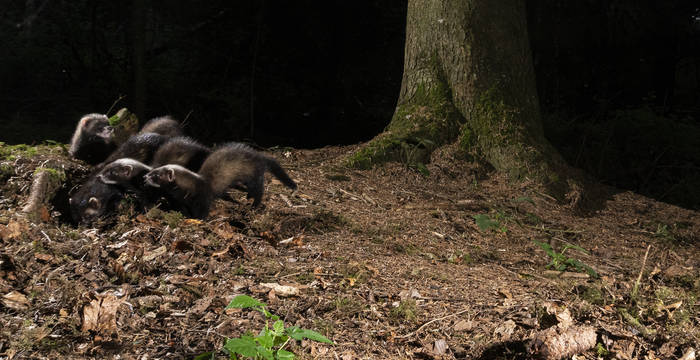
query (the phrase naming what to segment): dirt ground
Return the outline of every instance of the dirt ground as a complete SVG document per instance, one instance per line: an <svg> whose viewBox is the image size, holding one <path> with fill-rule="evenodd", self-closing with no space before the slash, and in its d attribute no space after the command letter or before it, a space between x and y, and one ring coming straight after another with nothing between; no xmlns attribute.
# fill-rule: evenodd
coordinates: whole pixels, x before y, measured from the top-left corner
<svg viewBox="0 0 700 360"><path fill-rule="evenodd" d="M458 159L449 146L438 150L428 166L428 176L397 162L362 172L340 167L341 159L356 147L331 147L314 150L279 149L272 152L299 185L296 194L268 176L263 208L252 209L242 192L232 191L231 199L218 201L209 218L203 222L156 210L141 215L123 201L116 216L92 227L76 227L66 220L66 193L89 172L85 166L69 160L62 146L3 150L0 160L0 359L118 358L123 359L188 359L213 350L216 358L226 358L223 342L248 332L258 334L265 321L256 311L224 308L235 295L246 294L268 303L268 309L289 324L318 331L335 342L333 346L309 341L291 342L285 347L303 359L526 359L533 339L552 325L595 330L595 346L577 355L577 359L677 359L700 344L700 217L696 212L659 202L630 192L602 187L590 191L587 208L577 212L561 204L530 183L513 183L481 166ZM36 167L63 168L67 183L51 205L32 219L20 211L25 203ZM561 273L547 266L552 259L540 244L548 244L560 254Z"/></svg>

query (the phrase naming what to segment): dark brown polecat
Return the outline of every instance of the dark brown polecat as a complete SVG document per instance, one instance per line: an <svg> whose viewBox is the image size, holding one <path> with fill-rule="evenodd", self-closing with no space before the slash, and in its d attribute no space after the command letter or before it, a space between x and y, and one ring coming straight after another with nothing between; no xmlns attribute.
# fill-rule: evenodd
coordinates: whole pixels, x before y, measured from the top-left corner
<svg viewBox="0 0 700 360"><path fill-rule="evenodd" d="M183 131L182 127L180 123L169 116L163 116L154 118L145 123L139 132L140 134L149 133L147 132L155 133L170 137L177 137L183 135Z"/></svg>
<svg viewBox="0 0 700 360"><path fill-rule="evenodd" d="M264 173L268 170L285 185L292 189L296 189L296 184L281 167L276 160L258 152L243 144L237 143L230 143L219 148L210 154L201 167L198 174L180 165L166 165L155 168L145 175L146 184L156 188L172 203L187 211L186 215L201 218L207 217L212 199L222 196L229 187L245 188L247 192L247 197L253 199L253 206L258 206L261 202L264 190Z"/></svg>
<svg viewBox="0 0 700 360"><path fill-rule="evenodd" d="M212 152L209 148L201 144L195 140L188 137L176 137L170 139L157 150L153 158L151 165L154 167L158 167L169 164L180 165L192 171L198 171L205 159Z"/></svg>
<svg viewBox="0 0 700 360"><path fill-rule="evenodd" d="M130 190L142 188L143 180L143 176L153 169L151 167L139 161L129 158L121 158L105 165L96 175L99 181L109 185L115 185Z"/></svg>
<svg viewBox="0 0 700 360"><path fill-rule="evenodd" d="M122 158L130 158L146 164L151 162L155 153L161 145L162 145L170 138L167 136L155 133L144 133L142 134L134 135L121 145L102 163L97 166L99 170L109 163Z"/></svg>
<svg viewBox="0 0 700 360"><path fill-rule="evenodd" d="M264 172L269 171L286 186L294 190L298 187L275 159L261 153L242 143L228 143L218 148L209 155L200 168L198 174L205 179L210 186L214 197L220 197L230 187L246 187L247 197L253 199L253 206L258 206L262 200L264 189Z"/></svg>
<svg viewBox="0 0 700 360"><path fill-rule="evenodd" d="M110 126L109 121L106 115L93 113L83 116L79 121L70 143L69 153L73 158L83 160L92 165L98 164L107 158L117 147L114 137L114 129Z"/></svg>
<svg viewBox="0 0 700 360"><path fill-rule="evenodd" d="M117 203L124 195L117 186L103 183L93 176L78 189L78 191L69 198L69 202L72 218L77 223L90 223L97 219L105 216L115 209Z"/></svg>
<svg viewBox="0 0 700 360"><path fill-rule="evenodd" d="M210 204L212 200L210 187L202 177L182 166L169 164L159 167L153 169L144 176L146 185L156 188L154 191L165 197L169 204L181 212L186 216L196 218L205 218L208 214Z"/></svg>

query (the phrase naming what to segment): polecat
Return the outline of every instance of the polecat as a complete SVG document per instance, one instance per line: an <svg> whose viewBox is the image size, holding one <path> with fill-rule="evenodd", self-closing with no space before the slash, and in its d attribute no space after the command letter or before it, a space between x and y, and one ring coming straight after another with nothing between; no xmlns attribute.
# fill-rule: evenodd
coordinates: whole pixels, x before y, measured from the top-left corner
<svg viewBox="0 0 700 360"><path fill-rule="evenodd" d="M77 223L89 223L106 215L114 209L118 201L122 198L123 194L117 186L102 183L97 177L91 177L88 181L83 184L78 191L69 198L69 202L72 218Z"/></svg>
<svg viewBox="0 0 700 360"><path fill-rule="evenodd" d="M114 130L109 124L109 120L106 115L93 113L83 116L79 121L71 140L69 152L72 157L78 159L83 160L92 165L98 164L108 157L117 147L114 137Z"/></svg>
<svg viewBox="0 0 700 360"><path fill-rule="evenodd" d="M157 150L153 158L151 165L154 167L158 167L169 164L180 165L192 171L198 171L205 159L212 152L209 148L201 144L195 140L187 137L176 137L170 139Z"/></svg>
<svg viewBox="0 0 700 360"><path fill-rule="evenodd" d="M164 144L169 138L168 136L154 133L143 133L131 137L121 145L102 163L98 165L98 168L102 168L109 163L121 158L130 158L143 163L151 163L153 156L160 146Z"/></svg>
<svg viewBox="0 0 700 360"><path fill-rule="evenodd" d="M151 167L139 161L129 158L121 158L105 165L96 175L101 182L110 185L116 185L125 189L137 189L142 187L143 181L143 176L153 169Z"/></svg>
<svg viewBox="0 0 700 360"><path fill-rule="evenodd" d="M261 202L264 190L264 171L269 171L285 185L294 190L298 187L275 159L261 153L242 143L228 143L217 149L209 155L202 165L198 173L209 183L214 197L220 197L230 187L240 188L241 184L246 188L248 198L254 198L253 206L258 206Z"/></svg>
<svg viewBox="0 0 700 360"><path fill-rule="evenodd" d="M169 116L163 116L154 118L145 123L139 132L139 134L142 134L150 132L160 134L165 136L172 137L182 136L183 132L182 127L180 123Z"/></svg>
<svg viewBox="0 0 700 360"><path fill-rule="evenodd" d="M205 218L208 214L210 204L212 200L210 188L208 184L202 177L195 173L180 165L174 165L170 164L159 167L153 169L144 176L146 185L156 188L158 192L166 198L170 205L174 206L186 216L196 218Z"/></svg>
<svg viewBox="0 0 700 360"><path fill-rule="evenodd" d="M244 144L236 143L230 143L214 151L206 158L198 174L179 165L167 165L152 169L145 177L146 184L160 189L161 193L167 197L170 202L187 211L190 216L201 218L207 217L212 200L224 194L229 187L241 188L242 185L246 190L248 198L253 198L253 206L258 206L261 202L264 190L264 173L268 170L284 184L292 189L296 189L296 184L273 158L257 152Z"/></svg>

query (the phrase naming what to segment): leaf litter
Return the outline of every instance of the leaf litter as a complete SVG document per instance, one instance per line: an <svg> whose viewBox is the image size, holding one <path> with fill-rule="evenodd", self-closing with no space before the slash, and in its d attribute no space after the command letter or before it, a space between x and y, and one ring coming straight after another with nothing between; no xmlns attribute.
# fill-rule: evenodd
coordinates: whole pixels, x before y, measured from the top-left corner
<svg viewBox="0 0 700 360"><path fill-rule="evenodd" d="M661 203L630 192L597 186L586 209L573 210L556 202L530 183L516 184L482 166L459 160L453 147L438 148L429 164L427 177L398 162L363 171L342 168L342 158L357 147L351 146L289 151L275 154L300 186L293 195L278 183L267 181L263 208L251 209L240 192L233 191L229 200L217 201L209 218L204 221L148 214L134 214L124 205L115 217L88 228L67 224L60 204L53 204L43 222L31 222L19 212L27 198L34 169L48 160L62 164L68 177L77 179L89 170L58 152L16 159L16 175L0 186L3 199L0 209L0 358L62 358L118 356L125 358L191 358L211 351L222 359L224 341L261 328L265 320L259 313L225 308L236 295L246 294L263 301L290 326L315 330L334 341L334 345L295 340L286 347L302 358L379 359L434 358L526 359L538 352L582 359L610 358L690 359L699 345L700 255L699 251L700 217L696 212ZM545 243L575 262L590 266L601 277L565 275L580 274L574 267L559 272L545 269L552 259L533 240ZM581 346L557 349L568 337ZM562 252L568 245L587 250ZM640 262L651 244L647 262Z"/></svg>

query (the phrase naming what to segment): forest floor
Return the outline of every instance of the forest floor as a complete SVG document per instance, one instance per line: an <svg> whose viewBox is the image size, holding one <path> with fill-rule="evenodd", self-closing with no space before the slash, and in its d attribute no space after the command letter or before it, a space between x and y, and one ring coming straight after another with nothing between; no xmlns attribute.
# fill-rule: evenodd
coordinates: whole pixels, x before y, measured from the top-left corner
<svg viewBox="0 0 700 360"><path fill-rule="evenodd" d="M77 227L66 220L66 189L38 219L31 220L19 210L25 205L36 167L63 167L70 188L89 172L85 166L70 160L61 146L1 147L0 155L0 359L48 358L188 359L213 350L216 358L225 358L224 342L247 332L258 334L266 322L257 311L225 308L233 297L244 293L268 304L268 310L288 324L320 332L336 344L330 345L306 340L291 342L285 347L303 359L525 359L532 339L552 324L594 329L597 345L576 358L677 359L700 344L700 214L629 192L598 186L584 208L576 211L561 204L530 183L513 183L488 169L456 158L451 147L440 148L433 156L426 176L397 162L363 171L344 169L340 162L355 146L311 150L279 149L273 152L300 187L294 194L269 176L262 208L252 209L242 193L234 191L230 200L219 200L206 222L182 218L179 214L154 211L140 215L124 202L115 216L92 227ZM562 273L546 268L552 259L541 244L548 244L561 254L557 263L567 268Z"/></svg>

